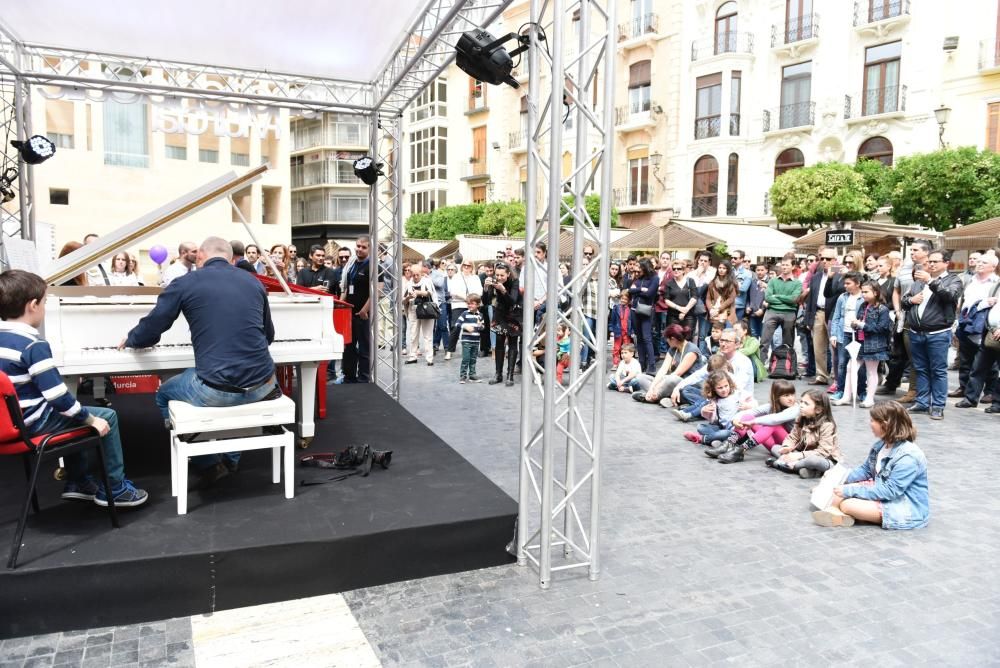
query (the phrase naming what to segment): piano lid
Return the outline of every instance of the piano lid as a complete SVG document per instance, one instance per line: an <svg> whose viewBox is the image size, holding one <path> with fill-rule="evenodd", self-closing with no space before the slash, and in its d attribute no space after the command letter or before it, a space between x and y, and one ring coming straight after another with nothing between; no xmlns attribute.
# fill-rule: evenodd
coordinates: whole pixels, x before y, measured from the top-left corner
<svg viewBox="0 0 1000 668"><path fill-rule="evenodd" d="M260 179L269 166L265 163L240 176L231 171L120 228L73 252L52 262L44 279L50 285L57 285L80 274L124 248L135 245L159 231L213 203L220 198L227 196Z"/></svg>

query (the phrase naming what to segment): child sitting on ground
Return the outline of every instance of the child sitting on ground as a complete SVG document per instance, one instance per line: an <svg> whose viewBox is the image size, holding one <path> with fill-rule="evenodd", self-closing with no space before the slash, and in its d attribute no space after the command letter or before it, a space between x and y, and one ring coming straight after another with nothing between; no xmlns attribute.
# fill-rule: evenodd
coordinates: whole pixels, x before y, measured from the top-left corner
<svg viewBox="0 0 1000 668"><path fill-rule="evenodd" d="M830 400L827 393L817 389L810 389L802 393L800 401L800 414L791 432L784 440L776 458L767 458L766 465L787 473L797 473L804 478L811 478L826 471L841 458L835 422L833 418Z"/></svg>
<svg viewBox="0 0 1000 668"><path fill-rule="evenodd" d="M621 360L614 374L612 374L608 386L608 390L615 390L619 392L632 392L638 388L637 378L642 372L641 364L635 359L636 347L632 344L627 344L621 347Z"/></svg>
<svg viewBox="0 0 1000 668"><path fill-rule="evenodd" d="M813 520L823 526L852 526L855 520L879 524L885 529L913 529L925 526L929 518L929 500L926 456L914 442L917 434L907 410L895 401L878 403L870 411L870 428L877 440L863 463L848 474L843 485L835 487L832 505L826 509L813 512Z"/></svg>
<svg viewBox="0 0 1000 668"><path fill-rule="evenodd" d="M702 409L701 414L708 422L698 426L697 431L689 431L684 433L684 438L692 442L705 445L717 441L725 441L732 432L732 420L736 417L739 407L739 403L736 395L734 382L728 373L720 370L710 373L705 381L702 390L703 396L709 401Z"/></svg>
<svg viewBox="0 0 1000 668"><path fill-rule="evenodd" d="M741 411L733 421L733 434L721 444L705 451L707 456L719 459L720 463L732 463L743 461L745 451L759 445L763 446L768 452L768 456L777 456L777 451L793 428L800 411L795 388L792 382L785 380L774 380L770 390L770 402L745 412Z"/></svg>
<svg viewBox="0 0 1000 668"><path fill-rule="evenodd" d="M569 327L564 324L557 325L557 364L556 368L557 380L559 384L563 383L564 370L570 367L571 359L571 340Z"/></svg>
<svg viewBox="0 0 1000 668"><path fill-rule="evenodd" d="M759 351L760 347L760 340L749 334L748 327L745 321L739 320L732 325L737 338L738 350L752 361L754 369L754 381L758 383L763 381L767 376L766 368L760 357Z"/></svg>
<svg viewBox="0 0 1000 668"><path fill-rule="evenodd" d="M622 346L630 344L635 340L634 327L630 305L630 294L626 291L622 291L619 297L619 303L615 305L611 312L609 320L609 328L613 337L612 364L616 366L620 363Z"/></svg>
<svg viewBox="0 0 1000 668"><path fill-rule="evenodd" d="M39 335L38 328L44 323L46 283L37 275L22 270L10 270L0 274L0 330L0 370L13 382L28 433L33 436L87 426L94 428L100 436L101 448L115 507L134 507L144 504L148 498L147 492L137 488L125 477L117 414L114 410L102 407L83 407L67 389L53 360L49 344ZM67 481L61 496L66 499L92 502L100 506L108 506L106 491L93 475L95 460L93 450L86 451L66 457Z"/></svg>
<svg viewBox="0 0 1000 668"><path fill-rule="evenodd" d="M674 407L671 411L675 418L683 422L700 418L702 409L708 402L702 392L702 386L695 383L691 383L682 388L680 393L681 405ZM721 354L716 354L709 357L706 363L706 374L721 370L729 374L733 372L732 366L725 356Z"/></svg>

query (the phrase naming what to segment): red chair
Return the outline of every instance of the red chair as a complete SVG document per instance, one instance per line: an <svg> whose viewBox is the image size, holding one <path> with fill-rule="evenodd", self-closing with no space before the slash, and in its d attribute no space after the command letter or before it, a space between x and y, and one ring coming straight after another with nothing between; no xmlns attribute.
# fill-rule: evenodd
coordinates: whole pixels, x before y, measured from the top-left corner
<svg viewBox="0 0 1000 668"><path fill-rule="evenodd" d="M103 483L108 502L108 508L113 529L120 527L105 464L98 431L94 427L85 426L37 436L30 436L24 423L14 386L7 375L0 371L0 395L4 403L0 410L0 455L21 455L28 482L28 486L7 565L10 570L16 568L16 563L27 521L29 504L35 513L39 512L36 487L39 472L44 462L77 453L88 448L96 449Z"/></svg>

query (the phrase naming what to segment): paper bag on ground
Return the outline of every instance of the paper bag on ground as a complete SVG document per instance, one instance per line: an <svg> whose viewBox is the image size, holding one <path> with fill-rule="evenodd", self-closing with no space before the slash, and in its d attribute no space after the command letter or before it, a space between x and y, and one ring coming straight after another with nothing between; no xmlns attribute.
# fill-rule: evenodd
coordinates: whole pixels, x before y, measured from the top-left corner
<svg viewBox="0 0 1000 668"><path fill-rule="evenodd" d="M812 510L823 510L830 506L833 496L833 491L835 487L842 485L849 472L848 468L842 464L838 463L825 472L825 473L811 493L810 504Z"/></svg>

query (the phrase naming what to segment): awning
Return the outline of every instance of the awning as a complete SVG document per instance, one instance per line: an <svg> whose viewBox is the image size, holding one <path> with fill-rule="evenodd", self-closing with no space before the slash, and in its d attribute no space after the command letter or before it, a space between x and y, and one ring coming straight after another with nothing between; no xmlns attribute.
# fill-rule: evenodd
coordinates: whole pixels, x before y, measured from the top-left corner
<svg viewBox="0 0 1000 668"><path fill-rule="evenodd" d="M848 246L837 246L844 250L863 250L887 239L906 238L921 238L936 242L942 238L942 233L931 229L913 225L896 225L892 223L883 223L864 221L849 223L844 229L850 229L854 231L855 244ZM826 233L831 227L827 226L813 231L795 240L794 245L796 251L800 253L811 252L816 252L820 246L825 245Z"/></svg>
<svg viewBox="0 0 1000 668"><path fill-rule="evenodd" d="M978 250L988 248L995 248L1000 246L1000 217L961 226L943 232L945 247L951 250Z"/></svg>
<svg viewBox="0 0 1000 668"><path fill-rule="evenodd" d="M750 258L779 257L793 250L794 237L767 226L746 224L672 220L662 227L662 248L669 250L701 250L724 242L730 251L742 249ZM657 251L661 246L660 225L648 225L613 243L612 249L618 251Z"/></svg>

